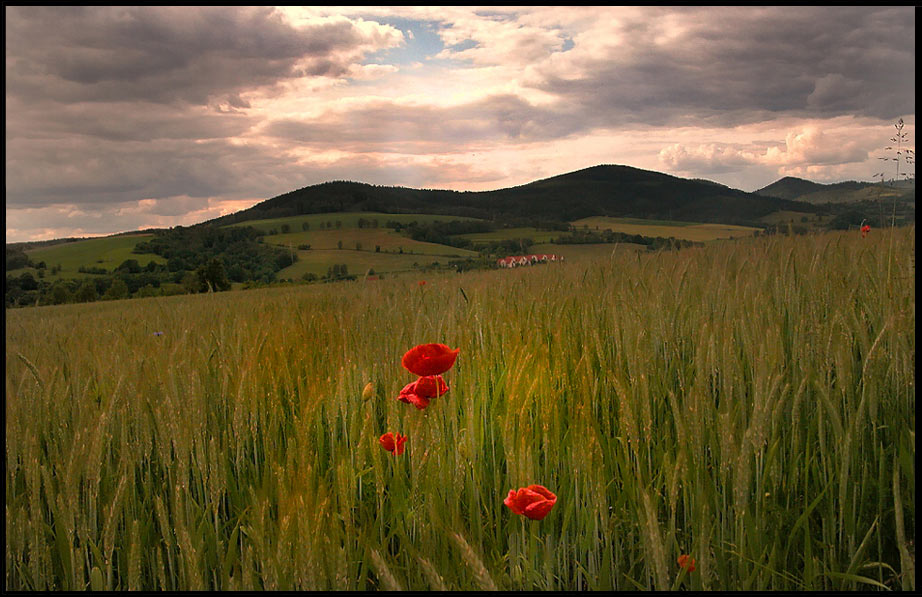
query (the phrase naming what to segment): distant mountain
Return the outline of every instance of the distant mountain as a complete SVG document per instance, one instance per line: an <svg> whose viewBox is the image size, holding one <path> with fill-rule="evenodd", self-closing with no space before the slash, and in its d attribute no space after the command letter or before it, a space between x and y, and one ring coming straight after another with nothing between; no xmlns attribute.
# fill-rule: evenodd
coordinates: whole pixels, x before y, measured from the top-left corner
<svg viewBox="0 0 922 597"><path fill-rule="evenodd" d="M600 165L514 187L490 191L470 192L385 187L355 182L328 182L299 189L264 201L248 209L202 223L210 225L223 225L251 220L340 211L374 211L388 213L422 213L476 217L487 219L533 219L565 222L591 216L627 217L734 224L757 224L761 217L779 210L816 212L817 208L808 204L734 189L709 181L684 179L657 172L619 165Z"/></svg>
<svg viewBox="0 0 922 597"><path fill-rule="evenodd" d="M770 197L793 200L800 196L825 189L825 185L794 177L785 177L763 188L755 191L755 194Z"/></svg>
<svg viewBox="0 0 922 597"><path fill-rule="evenodd" d="M900 200L908 200L910 194L914 199L914 181L895 181L883 183L851 181L829 184L822 184L794 177L786 177L754 192L760 195L804 202L812 204L833 203L854 203L896 198Z"/></svg>

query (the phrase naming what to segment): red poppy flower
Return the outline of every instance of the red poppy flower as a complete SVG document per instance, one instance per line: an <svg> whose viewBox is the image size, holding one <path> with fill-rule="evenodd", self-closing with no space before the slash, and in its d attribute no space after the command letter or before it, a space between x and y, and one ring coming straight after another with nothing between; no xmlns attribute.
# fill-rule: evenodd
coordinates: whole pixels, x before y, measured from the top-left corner
<svg viewBox="0 0 922 597"><path fill-rule="evenodd" d="M429 398L434 398L445 394L449 388L441 375L421 377L416 382L415 394Z"/></svg>
<svg viewBox="0 0 922 597"><path fill-rule="evenodd" d="M402 365L411 372L422 377L437 375L443 373L452 367L456 360L459 349L450 349L447 345L434 343L416 346L405 353L402 359Z"/></svg>
<svg viewBox="0 0 922 597"><path fill-rule="evenodd" d="M863 238L867 236L867 235L870 230L870 226L866 224L867 225L862 226L860 230Z"/></svg>
<svg viewBox="0 0 922 597"><path fill-rule="evenodd" d="M504 501L505 505L511 509L513 513L523 515L534 520L542 520L550 511L556 503L557 496L546 488L540 485L531 485L517 491L511 490Z"/></svg>
<svg viewBox="0 0 922 597"><path fill-rule="evenodd" d="M434 376L420 377L417 381L406 385L401 391L397 399L406 403L412 404L421 410L427 407L431 399L445 394L449 389L443 378L439 375Z"/></svg>
<svg viewBox="0 0 922 597"><path fill-rule="evenodd" d="M426 285L427 282L424 280L422 280L418 282L419 287L420 286L422 286Z"/></svg>
<svg viewBox="0 0 922 597"><path fill-rule="evenodd" d="M396 455L401 455L404 451L404 442L405 444L408 438L406 436L402 436L399 432L395 434L389 432L382 435L379 439L380 445L387 451L394 453Z"/></svg>
<svg viewBox="0 0 922 597"><path fill-rule="evenodd" d="M679 556L677 560L680 567L686 569L688 573L695 571L695 559L687 555L684 554Z"/></svg>

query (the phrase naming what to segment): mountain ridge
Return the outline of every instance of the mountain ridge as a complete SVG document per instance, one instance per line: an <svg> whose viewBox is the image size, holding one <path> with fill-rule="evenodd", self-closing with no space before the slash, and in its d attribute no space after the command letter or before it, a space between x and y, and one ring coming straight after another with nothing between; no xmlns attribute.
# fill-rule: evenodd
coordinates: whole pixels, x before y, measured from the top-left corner
<svg viewBox="0 0 922 597"><path fill-rule="evenodd" d="M816 212L817 208L807 203L750 193L701 179L686 179L663 173L621 165L601 164L511 187L487 191L462 191L385 186L352 181L332 181L300 188L266 200L244 210L203 222L198 225L224 225L248 220L340 211L373 211L387 213L423 213L475 217L492 220L507 218L527 218L554 221L570 221L591 216L627 217L734 224L754 224L767 214L780 210Z"/></svg>

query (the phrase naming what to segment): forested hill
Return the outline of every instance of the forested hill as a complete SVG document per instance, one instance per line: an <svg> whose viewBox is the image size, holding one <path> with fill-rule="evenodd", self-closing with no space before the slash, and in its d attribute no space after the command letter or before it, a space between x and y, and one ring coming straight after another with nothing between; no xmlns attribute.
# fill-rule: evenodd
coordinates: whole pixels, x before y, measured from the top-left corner
<svg viewBox="0 0 922 597"><path fill-rule="evenodd" d="M803 196L824 191L829 191L842 193L855 191L874 186L874 183L866 182L851 181L829 184L822 184L794 177L785 177L755 192L760 195L793 200Z"/></svg>
<svg viewBox="0 0 922 597"><path fill-rule="evenodd" d="M590 216L628 217L735 224L752 224L765 215L780 210L815 212L818 208L808 204L745 192L708 181L684 179L661 173L617 165L600 165L514 187L490 191L466 192L377 186L364 183L337 181L302 188L264 201L251 208L204 223L222 225L249 220L341 211L372 211L392 213L426 213L476 217L489 219L526 218L567 222Z"/></svg>

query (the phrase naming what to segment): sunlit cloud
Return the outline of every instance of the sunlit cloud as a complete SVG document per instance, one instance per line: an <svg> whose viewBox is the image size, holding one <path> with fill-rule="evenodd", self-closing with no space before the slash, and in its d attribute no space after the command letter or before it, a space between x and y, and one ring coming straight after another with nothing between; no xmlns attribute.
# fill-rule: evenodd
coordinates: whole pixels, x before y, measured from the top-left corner
<svg viewBox="0 0 922 597"><path fill-rule="evenodd" d="M56 235L103 234L156 226L186 225L228 213L294 189L335 179L424 188L483 190L516 185L602 163L624 164L692 178L706 178L751 192L787 174L819 181L866 180L881 169L880 157L897 118L903 117L914 144L914 10L910 7L438 7L15 7L6 7L6 181L8 242Z"/></svg>

